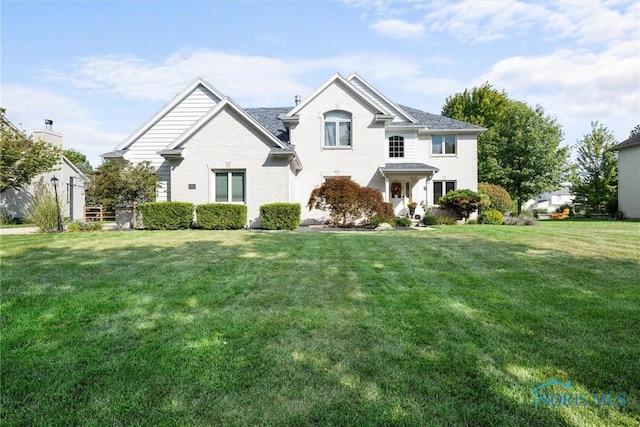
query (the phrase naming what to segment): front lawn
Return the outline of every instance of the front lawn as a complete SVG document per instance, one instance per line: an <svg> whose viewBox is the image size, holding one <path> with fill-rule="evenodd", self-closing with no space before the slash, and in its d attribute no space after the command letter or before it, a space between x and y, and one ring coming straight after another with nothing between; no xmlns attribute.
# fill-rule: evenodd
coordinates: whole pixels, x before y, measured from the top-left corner
<svg viewBox="0 0 640 427"><path fill-rule="evenodd" d="M428 231L322 233L239 231L118 232L1 236L1 425L210 425L321 426L428 425L634 426L640 424L640 222L548 222L532 227L494 226L447 226ZM553 384L545 392L561 404L535 404L533 388L553 379L572 385L571 391Z"/></svg>

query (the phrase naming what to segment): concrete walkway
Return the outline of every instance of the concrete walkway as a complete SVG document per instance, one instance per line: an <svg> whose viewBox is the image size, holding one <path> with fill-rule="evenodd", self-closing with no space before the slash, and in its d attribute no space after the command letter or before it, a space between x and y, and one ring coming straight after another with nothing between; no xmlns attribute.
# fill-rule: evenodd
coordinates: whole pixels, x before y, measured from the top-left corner
<svg viewBox="0 0 640 427"><path fill-rule="evenodd" d="M13 228L0 228L0 235L26 234L31 234L36 233L40 230L39 229L38 227L17 227Z"/></svg>

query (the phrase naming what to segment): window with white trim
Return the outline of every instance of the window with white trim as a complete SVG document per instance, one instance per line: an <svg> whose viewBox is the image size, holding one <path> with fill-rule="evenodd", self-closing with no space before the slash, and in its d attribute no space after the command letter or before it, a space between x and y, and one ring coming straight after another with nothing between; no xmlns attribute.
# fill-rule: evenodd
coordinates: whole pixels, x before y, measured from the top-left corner
<svg viewBox="0 0 640 427"><path fill-rule="evenodd" d="M246 201L245 194L245 172L241 171L220 171L215 173L215 202L220 203L243 203Z"/></svg>
<svg viewBox="0 0 640 427"><path fill-rule="evenodd" d="M431 139L432 143L432 154L435 155L452 154L456 154L457 150L457 140L456 135L432 135Z"/></svg>
<svg viewBox="0 0 640 427"><path fill-rule="evenodd" d="M452 191L455 191L456 187L456 181L433 181L433 205L439 205L439 199L444 195Z"/></svg>
<svg viewBox="0 0 640 427"><path fill-rule="evenodd" d="M335 110L324 113L324 147L332 148L345 147L351 147L352 143L351 129L352 117L351 113L339 110Z"/></svg>
<svg viewBox="0 0 640 427"><path fill-rule="evenodd" d="M404 158L404 137L400 136L393 136L389 138L389 158Z"/></svg>

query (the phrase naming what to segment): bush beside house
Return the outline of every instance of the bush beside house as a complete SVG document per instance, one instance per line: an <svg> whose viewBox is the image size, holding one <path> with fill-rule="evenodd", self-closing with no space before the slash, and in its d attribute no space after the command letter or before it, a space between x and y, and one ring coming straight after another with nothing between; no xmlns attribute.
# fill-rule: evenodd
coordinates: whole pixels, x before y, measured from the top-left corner
<svg viewBox="0 0 640 427"><path fill-rule="evenodd" d="M143 225L145 229L156 230L170 230L185 229L190 227L193 221L193 216L194 204L186 202L151 202L142 204L139 207L142 214Z"/></svg>
<svg viewBox="0 0 640 427"><path fill-rule="evenodd" d="M484 207L488 206L490 202L488 197L483 194L480 194L468 189L462 189L460 190L452 191L443 196L439 200L439 204L440 206L453 212L457 215L457 218L465 220L469 218L472 213Z"/></svg>
<svg viewBox="0 0 640 427"><path fill-rule="evenodd" d="M498 185L486 183L478 183L478 192L487 196L490 202L490 209L499 211L503 214L512 210L513 206L513 200L507 191L502 187Z"/></svg>
<svg viewBox="0 0 640 427"><path fill-rule="evenodd" d="M502 213L498 210L493 209L491 210L484 211L478 216L478 221L480 224L497 225L502 225L504 221L504 217Z"/></svg>
<svg viewBox="0 0 640 427"><path fill-rule="evenodd" d="M296 229L300 226L301 216L301 205L298 203L271 203L260 206L260 213L261 225L263 229L272 230L292 230Z"/></svg>
<svg viewBox="0 0 640 427"><path fill-rule="evenodd" d="M199 228L210 230L222 230L243 229L247 221L247 205L238 204L212 203L210 204L197 205L196 210L196 223Z"/></svg>

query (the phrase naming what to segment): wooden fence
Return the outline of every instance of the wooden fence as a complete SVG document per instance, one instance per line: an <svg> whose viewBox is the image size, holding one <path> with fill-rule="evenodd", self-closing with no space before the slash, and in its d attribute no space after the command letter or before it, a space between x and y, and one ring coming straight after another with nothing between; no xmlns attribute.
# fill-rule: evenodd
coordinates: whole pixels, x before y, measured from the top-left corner
<svg viewBox="0 0 640 427"><path fill-rule="evenodd" d="M103 206L84 206L84 213L83 218L84 222L93 221L115 221L116 217L115 212L106 210Z"/></svg>

